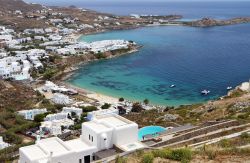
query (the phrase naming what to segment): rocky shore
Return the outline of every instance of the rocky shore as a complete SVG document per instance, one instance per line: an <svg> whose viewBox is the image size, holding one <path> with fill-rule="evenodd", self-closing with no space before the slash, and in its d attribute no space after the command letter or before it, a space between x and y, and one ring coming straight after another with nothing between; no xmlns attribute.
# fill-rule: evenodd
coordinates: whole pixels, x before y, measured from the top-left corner
<svg viewBox="0 0 250 163"><path fill-rule="evenodd" d="M241 17L237 18L234 18L226 20L218 20L210 18L204 18L200 20L187 22L183 22L183 25L186 25L194 27L206 27L221 26L232 25L246 23L250 23L250 17Z"/></svg>

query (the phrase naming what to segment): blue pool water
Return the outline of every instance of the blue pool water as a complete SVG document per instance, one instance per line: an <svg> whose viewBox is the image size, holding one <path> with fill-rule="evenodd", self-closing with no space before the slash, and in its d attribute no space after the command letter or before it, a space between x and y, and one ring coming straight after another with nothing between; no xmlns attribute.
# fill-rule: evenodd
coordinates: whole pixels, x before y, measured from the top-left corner
<svg viewBox="0 0 250 163"><path fill-rule="evenodd" d="M203 102L226 94L228 86L236 86L245 81L249 81L250 73L250 24L241 24L241 25L207 28L196 28L179 26L149 27L131 30L116 31L81 37L81 41L91 41L107 39L119 39L134 40L139 44L143 45L139 52L109 60L105 60L96 62L83 66L69 81L73 85L112 96L121 97L132 100L143 101L146 97L152 103L156 104L176 106L177 105ZM201 96L200 91L204 89L208 89L212 92L207 96ZM174 89L168 87L173 84L177 85Z"/></svg>
<svg viewBox="0 0 250 163"><path fill-rule="evenodd" d="M156 134L160 132L166 131L166 129L160 126L148 126L144 127L140 129L139 128L138 136L139 140L143 140L143 136L150 134L154 134L158 135Z"/></svg>

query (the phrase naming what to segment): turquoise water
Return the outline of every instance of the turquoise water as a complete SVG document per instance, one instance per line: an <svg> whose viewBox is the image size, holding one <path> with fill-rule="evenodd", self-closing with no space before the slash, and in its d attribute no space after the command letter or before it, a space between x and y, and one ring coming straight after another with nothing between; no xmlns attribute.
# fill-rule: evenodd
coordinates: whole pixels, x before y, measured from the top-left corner
<svg viewBox="0 0 250 163"><path fill-rule="evenodd" d="M250 24L242 24L233 26L206 28L197 28L177 26L149 27L132 30L117 31L86 36L80 39L86 41L91 41L107 39L120 39L133 40L144 46L139 52L109 60L98 61L84 66L69 80L71 84L94 91L117 97L122 97L132 100L143 101L146 97L150 102L155 104L177 106L177 105L186 104L199 103L227 94L226 86L236 86L250 78ZM208 89L212 92L207 96L201 96L200 91L204 89ZM176 84L176 88L168 88L172 84Z"/></svg>
<svg viewBox="0 0 250 163"><path fill-rule="evenodd" d="M156 134L161 132L166 131L166 129L160 126L148 126L141 128L140 130L139 128L138 136L139 140L143 140L143 136L151 134Z"/></svg>

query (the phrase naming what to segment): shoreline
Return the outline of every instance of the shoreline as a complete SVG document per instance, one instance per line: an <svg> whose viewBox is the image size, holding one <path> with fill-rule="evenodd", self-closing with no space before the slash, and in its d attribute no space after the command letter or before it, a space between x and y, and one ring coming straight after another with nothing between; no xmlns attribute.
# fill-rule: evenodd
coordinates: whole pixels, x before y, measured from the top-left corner
<svg viewBox="0 0 250 163"><path fill-rule="evenodd" d="M95 102L106 103L114 104L115 103L119 103L119 98L118 98L111 96L100 93L93 91L88 90L88 89L76 86L65 81L61 81L63 82L60 82L60 84L68 87L69 88L77 90L79 94L95 101Z"/></svg>
<svg viewBox="0 0 250 163"><path fill-rule="evenodd" d="M73 76L77 70L78 70L83 66L95 62L103 60L107 60L116 58L125 55L129 55L138 52L141 47L144 47L141 45L136 45L134 48L124 53L121 53L116 55L112 55L106 58L102 59L98 59L83 61L79 62L78 64L67 68L61 75L60 79L55 80L55 82L59 84L67 87L73 89L77 90L79 94L85 97L95 101L95 102L106 103L116 104L119 103L119 97L117 97L106 95L105 94L94 91L89 90L86 88L79 87L74 85L67 82L67 80ZM75 34L71 36L74 37L75 40L79 40L83 35L84 34L80 34L78 35ZM130 100L125 99L125 100L130 101ZM135 102L136 100L132 101ZM96 33L91 33L94 34Z"/></svg>
<svg viewBox="0 0 250 163"><path fill-rule="evenodd" d="M67 80L72 77L75 73L75 71L76 71L86 64L89 64L93 62L102 60L111 59L122 56L122 55L126 55L137 52L139 48L135 49L137 50L134 50L124 53L105 58L106 59L97 59L80 62L80 63L67 69L68 71L63 74L61 79L59 81L60 83L69 87L72 88L79 90L82 94L83 95L91 99L105 103L105 101L108 103L119 102L120 97L116 97L111 95L106 95L106 94L95 91L88 90L88 88L84 88L68 83ZM187 26L182 24L176 23L178 24L151 24L140 26L134 27L136 28L122 29L110 29L106 30L94 31L86 33L83 33L73 34L72 38L73 37L75 41L79 41L79 40L82 36L93 35L101 33L111 32L115 31L128 30L136 29L146 27L175 26ZM224 95L214 99L213 99L200 103L204 103L222 98L228 95ZM177 105L175 106L180 106L185 105L185 106L198 104L196 103L191 103L189 104L183 104ZM157 106L170 106L168 105L156 104L152 104L150 105ZM135 102L141 102L133 98L133 100L129 100ZM188 26L186 27L190 27L192 26Z"/></svg>
<svg viewBox="0 0 250 163"><path fill-rule="evenodd" d="M111 56L106 58L83 61L80 62L76 65L69 67L65 70L67 72L63 72L62 77L58 80L56 80L56 82L68 87L76 90L82 95L97 102L108 103L118 103L121 97L117 97L96 91L92 91L85 87L76 86L67 82L67 80L71 78L76 72L78 70L83 66L96 62L103 60L107 60L116 58L125 55L134 54L132 53L138 52L141 47L144 47L141 45L137 45L136 48L124 53L119 54ZM216 100L217 98L216 99L212 99L207 101L202 102L173 105L152 103L148 104L153 107L160 107L158 108L168 107L175 106L173 107L188 106L203 103ZM118 30L116 31L125 30L133 30L131 29L114 29L116 30L111 30L99 31L91 32L87 34L81 34L81 33L73 35L75 39L75 40L79 41L79 40L82 36L93 35L101 33L112 32ZM159 25L158 24L154 25L139 26L136 28L132 28L135 29L149 27L172 26L178 26L170 24L166 25ZM139 102L141 103L142 101L134 99L127 99L123 97L126 101L135 102ZM177 25L180 26L182 25Z"/></svg>

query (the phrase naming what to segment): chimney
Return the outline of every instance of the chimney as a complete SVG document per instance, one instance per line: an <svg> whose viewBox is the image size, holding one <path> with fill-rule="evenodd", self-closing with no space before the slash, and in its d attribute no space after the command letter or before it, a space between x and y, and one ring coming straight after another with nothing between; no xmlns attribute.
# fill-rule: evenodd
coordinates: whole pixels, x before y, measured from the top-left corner
<svg viewBox="0 0 250 163"><path fill-rule="evenodd" d="M53 153L51 150L49 158L48 163L52 163L52 159Z"/></svg>
<svg viewBox="0 0 250 163"><path fill-rule="evenodd" d="M39 135L37 135L36 138L36 143L37 143L41 140L41 136Z"/></svg>

